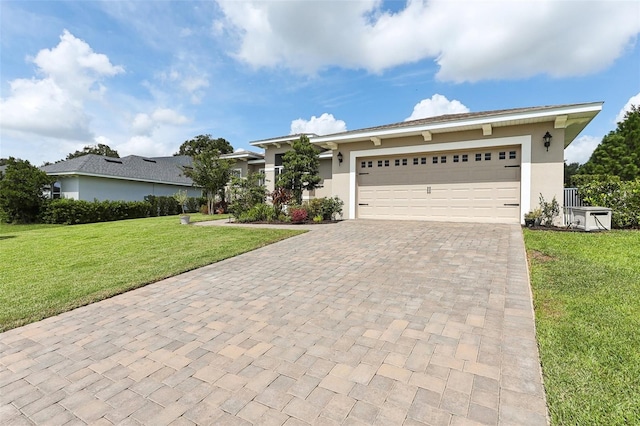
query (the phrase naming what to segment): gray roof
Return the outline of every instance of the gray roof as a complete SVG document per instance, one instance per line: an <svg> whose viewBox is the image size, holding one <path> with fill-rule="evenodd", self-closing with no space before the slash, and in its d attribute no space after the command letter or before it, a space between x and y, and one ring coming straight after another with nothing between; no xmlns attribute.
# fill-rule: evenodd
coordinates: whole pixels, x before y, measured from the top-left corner
<svg viewBox="0 0 640 426"><path fill-rule="evenodd" d="M187 156L157 157L150 158L132 155L121 158L115 158L92 154L88 154L80 157L41 167L47 174L55 176L74 175L81 175L150 182L184 185L193 185L192 180L184 175L181 167L192 166L192 159Z"/></svg>

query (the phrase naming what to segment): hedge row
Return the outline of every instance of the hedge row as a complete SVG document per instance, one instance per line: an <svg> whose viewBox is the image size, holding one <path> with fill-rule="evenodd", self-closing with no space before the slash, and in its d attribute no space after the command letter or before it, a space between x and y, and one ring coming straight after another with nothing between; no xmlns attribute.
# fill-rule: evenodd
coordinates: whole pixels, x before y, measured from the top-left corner
<svg viewBox="0 0 640 426"><path fill-rule="evenodd" d="M149 216L151 204L143 201L134 202L116 201L95 201L91 202L79 200L67 199L56 199L46 203L41 214L41 221L44 223L57 224L65 224L69 225L111 221L126 219L141 218Z"/></svg>
<svg viewBox="0 0 640 426"><path fill-rule="evenodd" d="M633 181L621 181L619 177L607 175L577 175L572 177L578 189L579 195L586 204L592 206L607 207L612 209L612 227L621 229L626 228L640 228L640 178Z"/></svg>
<svg viewBox="0 0 640 426"><path fill-rule="evenodd" d="M70 199L58 199L47 201L43 207L40 216L40 222L51 224L65 224L70 225L112 221L158 216L176 215L182 213L181 207L173 197L167 196L150 196L145 197L145 201L100 201L94 200L93 202ZM197 212L200 207L201 198L190 198L185 209L189 212Z"/></svg>

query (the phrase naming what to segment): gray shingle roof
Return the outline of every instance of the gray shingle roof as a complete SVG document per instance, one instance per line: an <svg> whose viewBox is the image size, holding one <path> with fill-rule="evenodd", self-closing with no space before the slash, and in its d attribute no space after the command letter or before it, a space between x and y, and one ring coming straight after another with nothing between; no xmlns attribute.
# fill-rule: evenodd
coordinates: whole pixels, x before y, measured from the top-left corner
<svg viewBox="0 0 640 426"><path fill-rule="evenodd" d="M149 158L132 155L121 158L114 158L91 154L41 167L42 170L51 175L83 175L107 177L152 182L186 185L192 185L192 180L183 175L181 167L193 165L190 157L186 156L160 157Z"/></svg>

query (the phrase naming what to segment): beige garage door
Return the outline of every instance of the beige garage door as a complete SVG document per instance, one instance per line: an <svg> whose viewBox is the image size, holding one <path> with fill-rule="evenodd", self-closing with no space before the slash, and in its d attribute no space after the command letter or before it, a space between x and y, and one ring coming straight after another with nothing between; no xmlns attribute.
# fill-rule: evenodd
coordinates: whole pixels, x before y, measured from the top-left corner
<svg viewBox="0 0 640 426"><path fill-rule="evenodd" d="M357 218L384 219L429 220L510 223L520 223L520 146L461 151L450 151L439 153L411 154L399 156L369 157L357 159Z"/></svg>

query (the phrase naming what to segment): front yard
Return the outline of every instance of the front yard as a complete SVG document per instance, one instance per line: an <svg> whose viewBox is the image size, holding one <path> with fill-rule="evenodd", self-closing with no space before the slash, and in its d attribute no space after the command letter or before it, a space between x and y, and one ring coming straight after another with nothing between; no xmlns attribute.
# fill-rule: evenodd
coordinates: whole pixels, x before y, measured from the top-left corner
<svg viewBox="0 0 640 426"><path fill-rule="evenodd" d="M533 231L525 229L524 234L529 259L536 317L537 332L546 391L552 424L640 424L640 231L615 231L604 233L576 233Z"/></svg>
<svg viewBox="0 0 640 426"><path fill-rule="evenodd" d="M177 216L162 217L70 226L45 225L21 226L0 224L0 332L32 322L142 286L146 284L234 256L301 233L300 231L268 229L246 229L231 227L201 227L180 225ZM208 216L192 215L192 220L205 220Z"/></svg>

